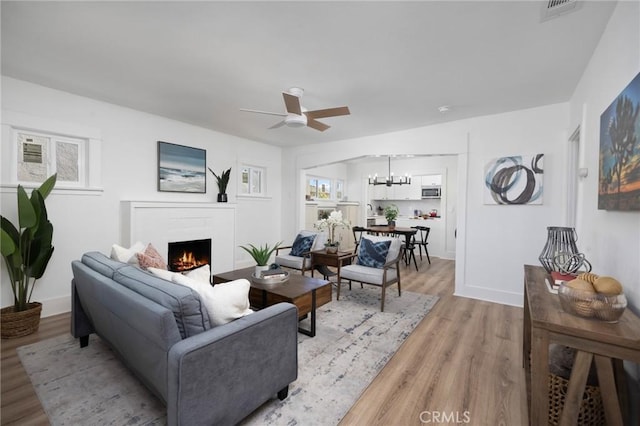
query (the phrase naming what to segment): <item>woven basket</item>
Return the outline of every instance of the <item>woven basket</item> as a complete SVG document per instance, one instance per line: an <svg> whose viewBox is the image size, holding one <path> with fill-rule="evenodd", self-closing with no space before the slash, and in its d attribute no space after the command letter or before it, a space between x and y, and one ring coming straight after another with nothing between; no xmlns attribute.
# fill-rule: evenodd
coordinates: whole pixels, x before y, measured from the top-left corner
<svg viewBox="0 0 640 426"><path fill-rule="evenodd" d="M584 392L580 405L577 424L581 426L602 426L606 424L601 394L599 387L595 386L587 385ZM549 374L549 379L548 383L549 389L549 425L559 425L565 400L569 381L563 377L553 374Z"/></svg>
<svg viewBox="0 0 640 426"><path fill-rule="evenodd" d="M0 331L2 339L7 339L25 336L33 333L37 331L39 326L42 307L42 303L35 302L27 304L27 310L14 312L14 306L5 307L0 310Z"/></svg>

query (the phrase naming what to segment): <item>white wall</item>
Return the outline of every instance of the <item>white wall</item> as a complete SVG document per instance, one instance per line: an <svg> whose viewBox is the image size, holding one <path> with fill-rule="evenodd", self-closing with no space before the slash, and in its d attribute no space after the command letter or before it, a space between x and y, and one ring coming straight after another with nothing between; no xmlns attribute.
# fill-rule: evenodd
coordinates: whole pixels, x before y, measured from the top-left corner
<svg viewBox="0 0 640 426"><path fill-rule="evenodd" d="M215 202L217 191L215 179L209 174L206 195L157 192L157 140L207 149L207 165L217 171L232 167L232 177L228 190L230 202L237 203L236 244L275 242L280 240L281 178L281 149L137 111L46 88L12 78L2 77L2 110L27 114L45 123L50 120L98 129L102 136L102 185L104 190L94 195L74 195L54 193L47 200L48 211L54 227L54 240L55 252L45 275L37 284L32 300L43 302L43 316L70 310L71 261L79 258L85 251L98 250L108 254L113 243L119 243L121 220L120 201L127 200L180 201L191 202ZM267 167L269 199L236 198L237 172L241 162ZM15 189L3 187L0 200L2 214L15 221ZM6 306L12 304L12 296L3 262L2 267L1 305ZM234 247L228 248L235 251L236 265L241 266L250 264L248 255ZM8 156L3 152L1 156L3 168L7 167ZM3 186L11 182L2 181Z"/></svg>
<svg viewBox="0 0 640 426"><path fill-rule="evenodd" d="M570 101L570 117L571 129L581 126L580 154L580 167L588 168L588 176L578 181L578 205L576 229L580 237L579 247L593 265L593 271L599 274L616 277L624 286L630 309L640 315L640 211L626 212L597 210L599 155L600 115L640 71L640 2L618 2L602 37ZM630 392L629 401L640 401L640 365L625 362L625 366L630 375L629 386ZM629 424L639 424L640 408L637 403L631 405L632 413Z"/></svg>
<svg viewBox="0 0 640 426"><path fill-rule="evenodd" d="M577 230L579 236L578 247L592 264L595 273L617 277L625 287L625 291L630 306L636 313L640 313L640 212L626 212L597 210L599 152L600 115L640 71L640 2L619 2L570 102L570 129L582 125L580 166L588 168L588 177L579 180Z"/></svg>
<svg viewBox="0 0 640 426"><path fill-rule="evenodd" d="M523 299L523 264L539 264L537 258L546 242L546 226L562 225L565 208L563 200L565 181L563 169L566 155L568 108L567 103L548 106L477 118L363 138L287 150L283 154L283 187L285 204L298 206L296 210L283 211L283 232L295 232L291 224L297 224L303 207L299 194L300 188L295 185L301 168L367 155L410 154L450 154L458 156L457 184L458 195L454 205L458 232L456 244L456 294L521 306ZM543 206L492 206L483 204L482 199L484 166L487 160L498 156L545 153L545 183L544 202Z"/></svg>

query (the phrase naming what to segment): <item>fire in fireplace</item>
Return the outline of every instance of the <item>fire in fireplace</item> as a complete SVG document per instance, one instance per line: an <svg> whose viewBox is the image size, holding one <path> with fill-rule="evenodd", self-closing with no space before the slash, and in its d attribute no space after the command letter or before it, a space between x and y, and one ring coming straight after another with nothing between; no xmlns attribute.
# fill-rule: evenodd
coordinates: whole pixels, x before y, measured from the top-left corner
<svg viewBox="0 0 640 426"><path fill-rule="evenodd" d="M168 269L175 272L179 272L191 270L207 264L211 265L211 239L204 239L202 240L197 240L174 242L168 243Z"/></svg>

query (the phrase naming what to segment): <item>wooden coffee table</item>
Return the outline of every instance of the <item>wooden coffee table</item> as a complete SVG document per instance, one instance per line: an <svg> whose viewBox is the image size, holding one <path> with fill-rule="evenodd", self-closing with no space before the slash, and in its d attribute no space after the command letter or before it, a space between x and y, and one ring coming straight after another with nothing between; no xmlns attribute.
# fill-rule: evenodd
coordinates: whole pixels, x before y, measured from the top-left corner
<svg viewBox="0 0 640 426"><path fill-rule="evenodd" d="M332 287L329 281L291 273L289 280L281 284L262 284L254 281L252 275L256 268L250 267L214 275L213 280L214 284L232 281L238 279L247 279L251 284L249 295L250 303L253 308L260 309L282 302L293 303L298 309L298 315L300 320L309 315L311 322L310 329L298 328L299 332L312 337L316 335L316 309L332 300Z"/></svg>

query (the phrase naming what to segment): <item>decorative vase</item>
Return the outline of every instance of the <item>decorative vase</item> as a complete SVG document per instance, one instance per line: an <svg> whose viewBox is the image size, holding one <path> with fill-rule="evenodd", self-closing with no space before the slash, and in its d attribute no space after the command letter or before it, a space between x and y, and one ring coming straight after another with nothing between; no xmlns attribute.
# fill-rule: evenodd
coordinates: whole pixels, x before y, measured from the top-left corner
<svg viewBox="0 0 640 426"><path fill-rule="evenodd" d="M228 201L228 197L226 193L218 193L217 196L217 202L220 202L225 203Z"/></svg>
<svg viewBox="0 0 640 426"><path fill-rule="evenodd" d="M388 220L388 226L391 228L395 228L396 224L395 220Z"/></svg>
<svg viewBox="0 0 640 426"><path fill-rule="evenodd" d="M256 277L260 277L262 271L266 271L270 269L270 266L268 265L256 265L255 268L255 275Z"/></svg>
<svg viewBox="0 0 640 426"><path fill-rule="evenodd" d="M338 251L339 247L338 243L334 243L332 244L325 244L325 248L327 253L332 254L336 254Z"/></svg>
<svg viewBox="0 0 640 426"><path fill-rule="evenodd" d="M0 322L1 320L0 330L1 338L6 339L21 337L31 334L37 331L39 326L42 307L42 304L38 302L27 303L27 309L23 311L15 312L13 306L5 307L0 310Z"/></svg>
<svg viewBox="0 0 640 426"><path fill-rule="evenodd" d="M574 228L568 227L547 227L548 233L548 237L545 245L539 257L539 261L548 273L559 270L556 264L556 258L561 257L571 257L578 254L578 250L576 244L577 236Z"/></svg>

